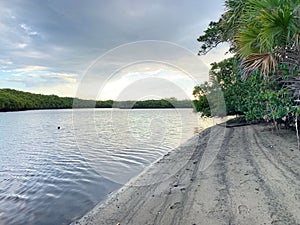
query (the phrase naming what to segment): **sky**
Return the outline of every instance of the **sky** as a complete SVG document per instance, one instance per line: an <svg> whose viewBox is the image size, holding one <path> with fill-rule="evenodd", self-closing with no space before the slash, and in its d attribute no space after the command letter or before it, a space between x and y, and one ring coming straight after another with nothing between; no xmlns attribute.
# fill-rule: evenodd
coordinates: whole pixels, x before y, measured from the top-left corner
<svg viewBox="0 0 300 225"><path fill-rule="evenodd" d="M209 22L218 20L224 9L223 0L189 0L185 1L173 0L114 0L110 1L98 0L0 0L0 88L10 88L37 93L86 98L93 99L135 100L142 99L175 97L180 99L192 98L192 91L194 86L208 79L208 72L210 63L226 58L227 45L223 45L204 56L196 56L201 45L197 40L198 36L202 34Z"/></svg>

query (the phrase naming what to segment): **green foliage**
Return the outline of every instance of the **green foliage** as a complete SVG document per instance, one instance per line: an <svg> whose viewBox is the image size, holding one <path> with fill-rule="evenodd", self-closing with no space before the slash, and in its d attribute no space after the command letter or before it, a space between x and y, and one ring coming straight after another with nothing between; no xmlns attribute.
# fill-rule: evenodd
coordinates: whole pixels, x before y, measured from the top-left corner
<svg viewBox="0 0 300 225"><path fill-rule="evenodd" d="M49 95L33 94L28 92L24 92L11 89L0 89L0 111L16 111L20 110L43 109L52 109L75 108L137 108L193 108L193 102L189 100L178 100L174 98L157 100L133 101L112 101L114 100L101 101L85 100L76 98L64 97L59 97L55 95Z"/></svg>
<svg viewBox="0 0 300 225"><path fill-rule="evenodd" d="M294 111L293 104L293 99L290 93L287 89L281 87L274 82L265 79L263 80L260 79L259 73L257 73L245 82L250 83L248 97L244 103L245 107L244 107L246 118L249 120L257 120L267 116L270 120L276 121L281 119L285 116L288 117Z"/></svg>
<svg viewBox="0 0 300 225"><path fill-rule="evenodd" d="M211 22L204 34L197 39L203 44L199 53L204 54L222 42L228 42L231 46L232 52L237 53L235 57L221 62L212 64L210 75L211 82L195 87L194 94L196 98L197 110L209 115L208 111L212 104L209 97L213 92L216 87L220 87L223 93L227 109L228 114L243 114L249 120L258 120L263 118L275 121L290 117L300 112L299 107L296 106L295 100L300 98L300 86L299 82L300 66L300 0L225 0L226 11L221 16L218 22ZM241 79L241 74L245 79Z"/></svg>
<svg viewBox="0 0 300 225"><path fill-rule="evenodd" d="M40 109L52 109L57 108L55 109L64 108L70 108L72 107L73 99L71 98L64 97L60 97L53 95L47 95L49 96L39 94L35 94L9 89L0 89L0 111L15 111L19 110Z"/></svg>
<svg viewBox="0 0 300 225"><path fill-rule="evenodd" d="M269 118L273 120L278 120L292 113L293 107L293 100L290 95L290 93L287 89L283 88L275 81L269 80L265 78L262 79L259 72L255 73L248 79L241 79L239 72L239 63L238 58L234 57L229 59L226 59L219 63L213 63L210 73L210 81L195 87L193 94L197 100L195 100L196 110L200 112L205 116L210 116L212 108L217 106L213 105L222 103L209 95L215 93L216 88L221 88L226 106L228 115L235 115L237 114L244 115L248 121L259 120L265 117Z"/></svg>
<svg viewBox="0 0 300 225"><path fill-rule="evenodd" d="M285 46L295 39L299 31L300 21L299 15L300 13L299 4L300 6L300 0L225 0L226 9L217 22L210 22L209 26L197 40L202 43L203 43L199 52L199 54L205 54L220 43L227 42L231 43L231 50L238 50L243 56L247 56L253 53L272 53L277 46Z"/></svg>
<svg viewBox="0 0 300 225"><path fill-rule="evenodd" d="M204 32L204 34L200 36L197 40L202 43L201 48L199 51L199 55L205 54L220 44L226 42L231 44L230 51L235 53L236 47L234 43L236 34L238 31L241 24L240 19L244 13L246 5L248 0L225 0L226 11L217 22L212 21Z"/></svg>
<svg viewBox="0 0 300 225"><path fill-rule="evenodd" d="M213 114L220 114L225 107L223 104L225 99L227 113L231 115L238 114L241 112L241 103L243 95L242 96L241 92L245 91L240 89L242 81L238 73L238 59L234 58L226 59L219 63L213 63L210 72L210 82L206 82L194 88L193 94L197 100L195 103L197 111L201 111L203 116L211 116L211 112L216 112Z"/></svg>
<svg viewBox="0 0 300 225"><path fill-rule="evenodd" d="M222 22L221 18L218 22L210 22L208 29L204 31L204 34L200 36L197 40L198 41L202 43L203 43L200 50L198 54L201 55L201 54L205 54L211 50L212 49L216 47L221 43L223 42L227 42L228 40L226 37L224 28Z"/></svg>
<svg viewBox="0 0 300 225"><path fill-rule="evenodd" d="M168 99L153 100L133 101L120 101L114 102L113 107L116 108L132 108L136 109L143 108L193 108L193 102L189 100L178 100L174 98L170 98Z"/></svg>
<svg viewBox="0 0 300 225"><path fill-rule="evenodd" d="M240 28L236 35L237 44L240 54L244 57L246 57L253 53L273 53L279 47L284 47L295 41L295 38L299 31L299 19L295 12L295 10L300 3L300 0L289 1L291 0L248 0L245 6L244 12L240 19Z"/></svg>
<svg viewBox="0 0 300 225"><path fill-rule="evenodd" d="M197 112L201 112L202 116L210 116L212 115L207 97L213 90L212 84L208 82L205 82L205 83L198 85L194 87L193 94L196 100L193 101L194 105L195 105L195 109Z"/></svg>

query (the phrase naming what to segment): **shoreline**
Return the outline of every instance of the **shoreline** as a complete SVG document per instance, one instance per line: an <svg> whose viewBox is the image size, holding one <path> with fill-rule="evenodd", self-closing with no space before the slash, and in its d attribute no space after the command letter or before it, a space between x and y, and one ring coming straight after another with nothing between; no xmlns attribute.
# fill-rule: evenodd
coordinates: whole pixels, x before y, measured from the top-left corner
<svg viewBox="0 0 300 225"><path fill-rule="evenodd" d="M281 130L277 132L270 131L268 127L260 125L245 126L230 128L219 126L214 126L203 131L179 147L173 150L119 190L109 196L107 200L97 205L79 220L73 222L72 224L88 225L95 224L134 224L173 224L215 224L296 224L300 223L299 211L300 207L300 159L295 136L293 132L288 130Z"/></svg>

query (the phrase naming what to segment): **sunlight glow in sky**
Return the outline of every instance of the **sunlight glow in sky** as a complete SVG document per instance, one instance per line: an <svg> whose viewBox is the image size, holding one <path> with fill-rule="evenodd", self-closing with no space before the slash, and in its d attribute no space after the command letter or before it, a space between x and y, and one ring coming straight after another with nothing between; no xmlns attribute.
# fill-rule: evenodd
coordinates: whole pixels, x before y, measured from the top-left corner
<svg viewBox="0 0 300 225"><path fill-rule="evenodd" d="M192 0L184 1L172 1L168 0L158 1L119 0L107 1L92 0L86 1L76 0L72 1L62 0L45 1L33 0L10 0L0 2L0 88L10 88L44 94L56 94L60 96L74 96L84 73L97 58L114 48L127 43L145 40L167 41L183 47L197 55L200 44L196 40L206 27L210 21L218 19L223 10L223 0L201 1ZM119 72L118 76L108 83L102 91L101 99L135 99L151 95L150 90L156 95L163 97L191 98L194 84L190 78L179 71L175 71L170 68L159 68L150 66L145 70L138 70L134 67L130 67L127 71ZM224 55L228 47L224 45L205 56L199 57L206 66L199 74L208 74L209 64L215 61L219 61L229 55ZM100 77L93 82L105 82ZM112 61L107 64L117 64L118 62ZM141 54L137 51L129 54ZM178 60L182 60L179 55Z"/></svg>

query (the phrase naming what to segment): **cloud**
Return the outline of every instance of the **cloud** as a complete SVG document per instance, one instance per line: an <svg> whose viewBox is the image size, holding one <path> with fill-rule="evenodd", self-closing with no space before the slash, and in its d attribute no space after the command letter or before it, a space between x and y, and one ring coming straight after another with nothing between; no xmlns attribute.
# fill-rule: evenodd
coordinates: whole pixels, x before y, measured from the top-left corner
<svg viewBox="0 0 300 225"><path fill-rule="evenodd" d="M0 78L6 80L5 84L13 88L16 82L23 82L19 80L13 80L9 71L16 74L20 72L40 72L31 77L26 77L25 85L37 89L39 84L44 88L48 81L50 86L61 80L65 84L79 81L80 77L97 57L122 44L143 40L162 40L176 43L192 51L196 56L200 44L195 41L211 20L217 20L223 9L223 0L202 1L190 0L186 1L156 0L147 1L131 0L102 1L94 0L85 1L77 0L70 1L62 0L45 1L33 0L12 0L0 2L0 51L2 56ZM105 73L109 66L120 63L116 61L107 61L107 65L103 66L95 82L102 82L105 78ZM179 55L173 55L175 60L189 64L188 60ZM217 52L213 57L222 58L223 51L218 56ZM65 76L67 74L76 74L76 78ZM207 73L206 67L197 73ZM140 52L133 52L138 56ZM53 94L57 91L53 87ZM4 61L11 63L5 65Z"/></svg>
<svg viewBox="0 0 300 225"><path fill-rule="evenodd" d="M187 75L181 80L181 84L185 82L184 80L194 80L194 83L200 82L208 79L208 69L201 61L198 57L189 51L179 46L172 43L160 41L141 41L119 47L100 58L86 71L85 75L82 79L78 88L78 93L77 97L93 99L97 98L97 94L108 82L117 80L121 86L122 81L125 88L127 85L123 76L131 77L131 81L136 77L143 77L147 78L148 75L155 74L155 77L164 75L156 73L163 70L166 75L167 80L172 80L173 76L176 77L176 71ZM111 94L119 90L111 88Z"/></svg>
<svg viewBox="0 0 300 225"><path fill-rule="evenodd" d="M0 64L1 66L8 65L12 65L13 63L11 61L7 60L0 59Z"/></svg>
<svg viewBox="0 0 300 225"><path fill-rule="evenodd" d="M4 73L6 76L5 81L7 82L18 83L22 84L26 87L30 87L35 88L48 86L50 87L54 87L58 85L65 84L72 84L76 83L78 78L78 74L65 72L59 72L51 71L51 68L46 67L42 66L36 66L30 65L32 66L28 66L7 70L1 70L3 75Z"/></svg>
<svg viewBox="0 0 300 225"><path fill-rule="evenodd" d="M47 69L46 67L38 66L25 66L27 67L24 67L20 68L14 70L17 72L22 72L37 71L43 71Z"/></svg>
<svg viewBox="0 0 300 225"><path fill-rule="evenodd" d="M28 45L25 43L18 43L17 46L17 48L23 49Z"/></svg>
<svg viewBox="0 0 300 225"><path fill-rule="evenodd" d="M11 75L11 77L4 79L7 81L20 83L25 85L25 87L33 87L35 88L45 86L53 87L59 84L69 84L69 83L73 84L77 82L77 74L59 73L55 73L46 71L42 73L41 72L33 73L15 73Z"/></svg>
<svg viewBox="0 0 300 225"><path fill-rule="evenodd" d="M27 35L32 36L36 36L40 35L37 31L33 31L33 29L27 25L23 23L24 24L20 24L20 27L24 30Z"/></svg>
<svg viewBox="0 0 300 225"><path fill-rule="evenodd" d="M121 71L121 74L116 75L103 86L99 93L98 99L105 99L132 100L138 98L140 99L149 96L161 96L161 98L170 97L175 97L181 99L192 98L192 91L194 86L197 85L196 81L183 72L177 70L167 69L150 70L146 72L141 71L129 72Z"/></svg>

